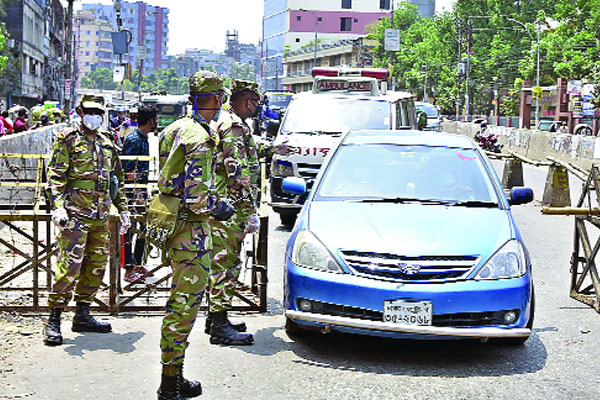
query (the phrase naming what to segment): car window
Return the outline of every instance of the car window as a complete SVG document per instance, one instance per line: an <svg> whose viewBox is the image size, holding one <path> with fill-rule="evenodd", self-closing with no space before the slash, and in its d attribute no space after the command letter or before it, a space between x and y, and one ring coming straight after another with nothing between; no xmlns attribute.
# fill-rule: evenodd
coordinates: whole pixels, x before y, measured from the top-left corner
<svg viewBox="0 0 600 400"><path fill-rule="evenodd" d="M318 131L336 133L350 130L391 129L390 123L391 104L386 101L366 99L342 98L320 95L313 95L295 99L288 108L282 125L281 132L285 133Z"/></svg>
<svg viewBox="0 0 600 400"><path fill-rule="evenodd" d="M322 199L406 198L429 200L499 202L496 193L478 153L474 150L442 147L393 145L347 145L340 147L328 167L319 186L317 198Z"/></svg>
<svg viewBox="0 0 600 400"><path fill-rule="evenodd" d="M270 94L266 97L268 97L269 103L270 106L287 107L287 106L290 102L292 97L291 95L280 95Z"/></svg>
<svg viewBox="0 0 600 400"><path fill-rule="evenodd" d="M419 103L415 105L417 109L422 111L425 112L428 117L436 117L438 116L438 112L436 108L432 105L427 103Z"/></svg>

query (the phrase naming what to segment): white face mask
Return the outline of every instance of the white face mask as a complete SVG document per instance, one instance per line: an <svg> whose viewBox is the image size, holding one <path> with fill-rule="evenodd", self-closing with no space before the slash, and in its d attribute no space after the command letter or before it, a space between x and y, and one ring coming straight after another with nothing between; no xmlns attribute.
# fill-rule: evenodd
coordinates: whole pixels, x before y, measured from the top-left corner
<svg viewBox="0 0 600 400"><path fill-rule="evenodd" d="M93 115L87 114L83 116L83 118L82 122L85 127L93 131L97 130L101 125L103 120L102 116L98 115Z"/></svg>

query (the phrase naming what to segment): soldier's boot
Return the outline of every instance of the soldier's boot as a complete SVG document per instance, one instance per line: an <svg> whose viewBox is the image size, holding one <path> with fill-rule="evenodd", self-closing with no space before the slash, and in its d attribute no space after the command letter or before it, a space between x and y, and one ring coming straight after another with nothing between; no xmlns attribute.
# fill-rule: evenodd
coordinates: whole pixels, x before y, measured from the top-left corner
<svg viewBox="0 0 600 400"><path fill-rule="evenodd" d="M50 315L46 324L43 329L44 344L50 346L55 346L62 345L63 339L60 328L62 308L50 308Z"/></svg>
<svg viewBox="0 0 600 400"><path fill-rule="evenodd" d="M112 331L111 324L107 323L98 322L95 318L90 315L90 305L87 303L77 302L76 312L73 319L72 328L72 332L88 332L107 333Z"/></svg>
<svg viewBox="0 0 600 400"><path fill-rule="evenodd" d="M211 327L211 331L210 344L237 345L252 345L254 340L252 334L239 332L232 327L227 318L225 311L213 313L213 319Z"/></svg>
<svg viewBox="0 0 600 400"><path fill-rule="evenodd" d="M158 400L185 400L181 393L180 382L180 374L174 375L166 375L164 372L164 366L163 368L163 373L161 377L161 383L159 388L157 392Z"/></svg>
<svg viewBox="0 0 600 400"><path fill-rule="evenodd" d="M232 322L232 321L228 319L227 314L225 311L225 315L229 323L233 328L234 329L239 332L246 332L247 328L246 324L242 321L243 322ZM215 313L209 312L207 317L206 320L205 327L205 331L206 335L211 333L211 329L213 318Z"/></svg>
<svg viewBox="0 0 600 400"><path fill-rule="evenodd" d="M178 376L179 380L179 384L181 396L185 398L191 398L199 396L202 394L202 387L200 381L188 380L183 377L183 365L182 363L181 370Z"/></svg>

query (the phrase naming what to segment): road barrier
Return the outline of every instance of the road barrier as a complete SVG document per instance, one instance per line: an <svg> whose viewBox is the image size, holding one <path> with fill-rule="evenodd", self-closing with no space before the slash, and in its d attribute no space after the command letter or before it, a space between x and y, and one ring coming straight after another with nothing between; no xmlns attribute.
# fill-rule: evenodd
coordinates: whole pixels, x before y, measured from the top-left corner
<svg viewBox="0 0 600 400"><path fill-rule="evenodd" d="M0 153L0 267L0 296L0 311L44 312L49 308L42 304L44 298L50 292L54 275L51 262L58 250L51 222L51 207L46 191L48 154L28 154ZM147 311L164 311L164 304L170 290L171 271L168 263L164 261L161 252L155 249L153 258L156 262L144 276L147 280L152 274L163 275L154 281L142 284L136 283L121 285L121 269L122 239L118 233L120 221L114 206L109 218L110 240L109 248L108 283L100 291L95 300L95 309L112 313ZM265 165L261 162L261 199L259 215L261 221L260 230L245 241L248 245L241 257L244 261L232 310L265 312L267 308L267 257L268 211L264 194L266 188ZM147 185L126 182L125 189L144 189L148 191L156 188L157 158L144 156L121 156L125 159L151 162L151 172L154 176ZM147 204L133 207L132 221L141 222L145 220ZM139 229L133 228L136 233L144 235ZM206 303L200 307L206 311ZM17 295L5 295L12 292Z"/></svg>

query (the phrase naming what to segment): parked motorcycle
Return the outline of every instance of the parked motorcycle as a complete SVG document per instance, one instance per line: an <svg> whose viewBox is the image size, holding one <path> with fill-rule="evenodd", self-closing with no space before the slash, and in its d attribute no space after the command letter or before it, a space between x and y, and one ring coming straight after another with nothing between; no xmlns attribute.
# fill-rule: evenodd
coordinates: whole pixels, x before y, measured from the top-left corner
<svg viewBox="0 0 600 400"><path fill-rule="evenodd" d="M485 151L496 153L501 153L502 145L498 143L498 139L495 134L487 130L487 123L482 122L480 131L475 134L475 139L479 146Z"/></svg>

